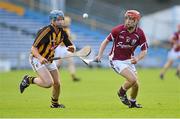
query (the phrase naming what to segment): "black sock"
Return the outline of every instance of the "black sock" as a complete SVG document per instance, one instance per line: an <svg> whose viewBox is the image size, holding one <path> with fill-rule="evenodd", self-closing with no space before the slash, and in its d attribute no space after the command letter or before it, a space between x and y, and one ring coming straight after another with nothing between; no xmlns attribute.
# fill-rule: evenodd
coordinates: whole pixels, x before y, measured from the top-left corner
<svg viewBox="0 0 180 119"><path fill-rule="evenodd" d="M126 89L125 91L121 85L121 87L119 91L119 95L124 96L126 93Z"/></svg>
<svg viewBox="0 0 180 119"><path fill-rule="evenodd" d="M54 105L58 104L58 99L55 99L51 97L51 103Z"/></svg>
<svg viewBox="0 0 180 119"><path fill-rule="evenodd" d="M28 78L30 84L34 84L34 80L36 77L31 76L29 77Z"/></svg>

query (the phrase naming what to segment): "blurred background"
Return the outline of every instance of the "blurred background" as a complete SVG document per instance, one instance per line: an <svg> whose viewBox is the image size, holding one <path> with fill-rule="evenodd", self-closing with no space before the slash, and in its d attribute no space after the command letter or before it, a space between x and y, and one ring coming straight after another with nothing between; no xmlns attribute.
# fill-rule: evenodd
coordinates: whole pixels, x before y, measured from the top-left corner
<svg viewBox="0 0 180 119"><path fill-rule="evenodd" d="M177 29L177 24L180 23L180 1L178 0L112 0L0 0L0 71L7 71L13 69L27 69L31 67L28 60L28 56L37 31L42 27L49 24L49 12L53 9L60 9L64 11L65 15L70 16L72 20L71 26L71 31L73 35L73 41L77 48L81 48L85 45L92 45L92 52L89 58L93 58L97 53L100 43L104 40L111 30L113 26L120 24L124 22L124 14L126 10L131 9L135 9L141 12L142 18L139 25L144 31L146 35L149 45L149 49L147 57L138 64L139 67L162 67L165 62L167 58L167 53L170 48L168 41L170 37ZM104 53L104 57L102 63L97 65L99 67L108 67L108 54L111 49L111 44L109 44ZM77 58L75 58L75 62L77 66L82 67L86 66ZM86 19L82 18L83 13L88 13L89 17ZM177 66L177 62L172 66ZM139 48L138 50L135 52L139 52Z"/></svg>

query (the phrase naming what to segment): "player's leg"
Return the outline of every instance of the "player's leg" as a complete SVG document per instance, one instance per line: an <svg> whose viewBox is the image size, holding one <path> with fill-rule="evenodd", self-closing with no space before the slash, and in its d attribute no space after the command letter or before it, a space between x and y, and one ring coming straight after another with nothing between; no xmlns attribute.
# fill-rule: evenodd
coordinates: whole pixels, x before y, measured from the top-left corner
<svg viewBox="0 0 180 119"><path fill-rule="evenodd" d="M180 65L179 63L177 69L176 74L179 79L180 77Z"/></svg>
<svg viewBox="0 0 180 119"><path fill-rule="evenodd" d="M165 74L167 71L172 65L175 60L178 59L178 53L173 50L175 49L172 49L172 50L168 52L168 60L167 61L163 67L163 68L160 73L160 78L163 79Z"/></svg>
<svg viewBox="0 0 180 119"><path fill-rule="evenodd" d="M30 56L30 63L34 71L36 71L39 77L36 77L25 75L23 79L20 84L20 91L22 94L25 89L26 88L31 84L36 84L41 87L48 88L52 86L53 84L53 80L50 73L46 67L46 65L45 64L41 64L38 59Z"/></svg>
<svg viewBox="0 0 180 119"><path fill-rule="evenodd" d="M128 68L130 67L128 67L126 68L119 73L126 79L126 80L123 86L126 90L127 90L133 86L136 82L137 81L137 77L135 73Z"/></svg>
<svg viewBox="0 0 180 119"><path fill-rule="evenodd" d="M42 67L37 70L37 73L39 77L35 77L29 76L28 75L24 76L24 77L20 85L20 89L21 93L23 93L25 89L26 88L31 84L35 84L41 87L46 88L50 88L53 84L53 80L50 73L45 66Z"/></svg>
<svg viewBox="0 0 180 119"><path fill-rule="evenodd" d="M119 60L112 61L110 60L111 67L119 74L125 78L126 80L122 86L120 88L118 92L118 95L122 103L129 106L129 107L135 107L139 108L140 106L136 104L136 101L131 102L132 100L130 101L128 100L126 92L128 91L128 89L132 88L132 90L131 94L134 98L134 101L138 93L138 86L136 73L136 69L134 65L132 64L131 64L130 60L122 61L117 61ZM133 106L132 105L133 103Z"/></svg>
<svg viewBox="0 0 180 119"><path fill-rule="evenodd" d="M172 66L173 62L173 60L172 59L168 59L164 66L163 67L163 68L160 73L160 78L163 79L165 74L170 67Z"/></svg>
<svg viewBox="0 0 180 119"><path fill-rule="evenodd" d="M54 108L64 108L66 107L62 104L59 104L59 100L60 90L61 86L59 85L61 84L60 81L60 77L59 73L57 69L50 71L51 74L53 78L54 83L53 86L52 92L51 103L52 103L51 107Z"/></svg>
<svg viewBox="0 0 180 119"><path fill-rule="evenodd" d="M50 88L53 84L53 80L51 75L47 66L50 64L41 64L37 58L31 57L30 59L30 63L33 69L38 75L39 76L33 79L34 78L29 78L31 77L30 75L28 79L30 83L35 84L41 87L48 88Z"/></svg>
<svg viewBox="0 0 180 119"><path fill-rule="evenodd" d="M139 86L138 79L135 84L131 87L130 98L130 100L136 100L137 95L138 95Z"/></svg>
<svg viewBox="0 0 180 119"><path fill-rule="evenodd" d="M127 91L127 90L131 88L130 96L129 105L128 103L129 108L135 108L133 107L138 108L142 108L142 107L141 105L136 103L136 99L138 92L139 87L137 78L136 73L131 70L132 69L127 68L123 70L120 74L125 78L126 78L126 80L123 86L121 87L120 92L121 95L119 96L122 96L121 92Z"/></svg>
<svg viewBox="0 0 180 119"><path fill-rule="evenodd" d="M132 85L136 82L136 78L135 76L129 68L129 66L127 62L127 61L111 60L110 59L110 63L111 67L115 70L114 71L124 77L126 80L123 85L122 85L118 91L118 95L122 103L126 105L130 105L129 101L127 97L127 94L126 93L128 89L132 87Z"/></svg>
<svg viewBox="0 0 180 119"><path fill-rule="evenodd" d="M136 98L138 94L139 86L138 79L135 84L132 86L130 94L130 100L129 98L130 103L129 108L134 108L134 107L138 108L142 108L142 106L141 105L136 103Z"/></svg>
<svg viewBox="0 0 180 119"><path fill-rule="evenodd" d="M130 105L129 101L126 94L127 90L131 88L136 82L137 81L137 77L136 77L135 73L133 73L128 67L124 69L120 72L121 76L123 76L126 80L119 90L118 95L123 103L126 105Z"/></svg>
<svg viewBox="0 0 180 119"><path fill-rule="evenodd" d="M175 60L179 61L178 62L178 65L176 73L177 76L180 80L180 51L178 51L176 56L177 56Z"/></svg>
<svg viewBox="0 0 180 119"><path fill-rule="evenodd" d="M62 104L59 104L58 101L60 93L60 87L61 89L60 84L61 84L60 81L60 77L58 69L55 63L56 62L52 62L51 64L46 65L46 66L49 71L53 81L54 82L52 86L53 86L52 90L51 103L52 103L51 107L54 108L64 108L66 107Z"/></svg>
<svg viewBox="0 0 180 119"><path fill-rule="evenodd" d="M31 82L41 87L48 88L50 88L53 84L53 82L54 84L53 79L50 73L46 67L43 67L37 70L37 72L39 77L35 78L34 81Z"/></svg>
<svg viewBox="0 0 180 119"><path fill-rule="evenodd" d="M75 72L76 74L76 70L75 65L73 59L73 57L69 57L68 59L67 57L68 69L71 75L73 81L80 81L80 79L76 77Z"/></svg>
<svg viewBox="0 0 180 119"><path fill-rule="evenodd" d="M132 85L130 94L130 98L129 102L130 102L129 108L134 108L132 107L141 108L143 107L141 105L136 103L136 98L138 94L139 86L138 78L137 77L137 73L136 69L134 65L130 63L128 63L129 67L129 70L133 73L131 74L135 75L136 79L136 82Z"/></svg>

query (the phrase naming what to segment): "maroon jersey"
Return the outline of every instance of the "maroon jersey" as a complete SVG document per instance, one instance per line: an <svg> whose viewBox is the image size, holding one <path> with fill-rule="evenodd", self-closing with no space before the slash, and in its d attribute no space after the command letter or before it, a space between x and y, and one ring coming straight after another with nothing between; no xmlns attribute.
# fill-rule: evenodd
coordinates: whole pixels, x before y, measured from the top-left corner
<svg viewBox="0 0 180 119"><path fill-rule="evenodd" d="M180 32L175 32L172 38L172 41L171 41L173 44L172 43L174 51L179 52L180 50Z"/></svg>
<svg viewBox="0 0 180 119"><path fill-rule="evenodd" d="M111 51L109 55L112 60L126 60L132 58L130 57L134 55L134 51L139 45L141 48L141 50L146 50L148 47L144 33L139 27L136 28L134 32L130 33L128 32L126 27L123 25L119 25L113 28L111 33L107 36L107 38L109 41L113 41L113 46Z"/></svg>

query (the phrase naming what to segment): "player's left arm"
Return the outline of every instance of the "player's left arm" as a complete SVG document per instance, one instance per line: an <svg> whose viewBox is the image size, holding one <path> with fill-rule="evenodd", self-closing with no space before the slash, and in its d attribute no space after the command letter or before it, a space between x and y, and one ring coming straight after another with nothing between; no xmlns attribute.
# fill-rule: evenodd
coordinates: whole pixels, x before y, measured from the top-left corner
<svg viewBox="0 0 180 119"><path fill-rule="evenodd" d="M170 40L169 40L172 45L176 44L176 42L178 39L178 35L179 34L175 33L170 37Z"/></svg>
<svg viewBox="0 0 180 119"><path fill-rule="evenodd" d="M131 63L134 64L135 64L145 57L147 53L147 50L143 50L136 56L132 56L131 59Z"/></svg>
<svg viewBox="0 0 180 119"><path fill-rule="evenodd" d="M180 47L180 42L178 41L179 39L178 35L180 35L176 33L170 38L170 43L172 44L172 48L174 44L175 47Z"/></svg>
<svg viewBox="0 0 180 119"><path fill-rule="evenodd" d="M68 51L73 53L74 51L75 53L75 47L72 42L69 38L68 34L65 32L64 33L64 38L63 42L67 48Z"/></svg>
<svg viewBox="0 0 180 119"><path fill-rule="evenodd" d="M146 39L146 38L143 31L142 31L140 39L140 44L139 44L141 48L141 52L136 56L132 56L131 58L131 62L132 64L136 64L137 62L141 60L145 57L147 53L148 45Z"/></svg>
<svg viewBox="0 0 180 119"><path fill-rule="evenodd" d="M144 58L147 54L147 49L142 51L141 51L139 55L137 57L138 61L139 61Z"/></svg>

